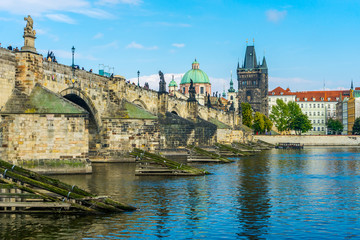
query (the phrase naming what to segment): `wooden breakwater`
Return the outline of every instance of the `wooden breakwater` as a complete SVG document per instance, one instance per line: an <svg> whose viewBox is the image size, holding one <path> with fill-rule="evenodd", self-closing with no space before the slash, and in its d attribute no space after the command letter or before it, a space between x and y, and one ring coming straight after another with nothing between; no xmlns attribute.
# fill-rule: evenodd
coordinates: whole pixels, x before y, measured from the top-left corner
<svg viewBox="0 0 360 240"><path fill-rule="evenodd" d="M0 212L15 213L46 213L44 212L59 213L94 214L109 212L113 213L127 211L134 211L136 208L127 204L115 201L108 197L97 196L79 188L74 185L70 185L60 181L31 171L11 164L7 162L0 160Z"/></svg>
<svg viewBox="0 0 360 240"><path fill-rule="evenodd" d="M215 152L206 150L200 147L194 146L195 145L190 145L186 148L190 151L190 155L188 157L188 161L191 162L207 162L226 163L230 163L235 161L222 156L219 154Z"/></svg>
<svg viewBox="0 0 360 240"><path fill-rule="evenodd" d="M205 170L193 167L161 156L156 154L141 150L141 149L134 148L130 154L133 155L138 163L135 175L161 175L184 176L191 176L206 175L210 173Z"/></svg>

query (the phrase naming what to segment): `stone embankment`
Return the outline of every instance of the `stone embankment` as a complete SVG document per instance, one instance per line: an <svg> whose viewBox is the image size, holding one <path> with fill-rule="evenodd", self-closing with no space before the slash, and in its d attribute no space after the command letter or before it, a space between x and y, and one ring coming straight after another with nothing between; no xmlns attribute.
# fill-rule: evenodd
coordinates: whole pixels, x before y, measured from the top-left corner
<svg viewBox="0 0 360 240"><path fill-rule="evenodd" d="M307 136L285 135L278 135L274 136L264 135L258 135L254 136L254 140L260 140L271 144L286 143L297 143L304 144L304 146L360 146L360 136L349 135L337 135L315 136Z"/></svg>

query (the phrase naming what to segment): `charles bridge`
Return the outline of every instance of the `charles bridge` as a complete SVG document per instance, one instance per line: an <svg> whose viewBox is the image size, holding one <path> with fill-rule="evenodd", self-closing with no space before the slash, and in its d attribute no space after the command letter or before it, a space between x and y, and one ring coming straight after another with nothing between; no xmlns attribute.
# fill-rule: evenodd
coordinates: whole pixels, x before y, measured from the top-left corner
<svg viewBox="0 0 360 240"><path fill-rule="evenodd" d="M128 82L122 77L108 77L54 62L48 61L35 51L35 33L27 26L24 32L24 46L21 51L12 51L0 47L0 107L1 111L0 134L0 158L15 163L35 168L41 171L41 165L45 165L49 162L56 163L69 161L69 169L64 172L90 172L89 167L85 170L71 170L70 166L75 166L74 162L87 163L89 158L93 161L127 160L127 153L135 147L158 153L162 149L173 149L184 147L189 144L204 145L210 145L216 142L228 142L244 140L246 133L241 128L240 119L237 113L224 111L200 105L195 101L184 100L170 95L165 91L156 91L143 88Z"/></svg>

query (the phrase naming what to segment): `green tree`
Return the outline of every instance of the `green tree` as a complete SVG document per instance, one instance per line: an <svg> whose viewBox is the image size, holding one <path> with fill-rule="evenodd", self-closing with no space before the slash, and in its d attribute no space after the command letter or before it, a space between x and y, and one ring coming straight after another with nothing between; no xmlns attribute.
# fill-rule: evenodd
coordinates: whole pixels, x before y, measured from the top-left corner
<svg viewBox="0 0 360 240"><path fill-rule="evenodd" d="M339 134L341 133L343 129L343 124L339 121L341 120L335 120L331 118L329 120L328 118L327 125L326 123L328 129L331 133L332 134Z"/></svg>
<svg viewBox="0 0 360 240"><path fill-rule="evenodd" d="M291 126L291 128L293 131L294 129L296 134L301 135L301 133L303 133L308 131L313 128L312 127L311 121L308 118L308 116L302 113L301 113L297 115L292 119Z"/></svg>
<svg viewBox="0 0 360 240"><path fill-rule="evenodd" d="M270 132L272 128L273 124L271 120L265 115L263 115L265 124L265 130L268 132Z"/></svg>
<svg viewBox="0 0 360 240"><path fill-rule="evenodd" d="M272 112L270 115L270 119L272 120L279 131L295 130L296 134L300 134L309 131L312 127L311 123L307 116L308 115L303 114L299 106L295 101L291 101L286 104L281 98L276 100L277 105L272 107Z"/></svg>
<svg viewBox="0 0 360 240"><path fill-rule="evenodd" d="M270 116L271 121L275 124L276 127L280 132L285 131L290 129L289 122L289 108L287 104L282 100L281 99L277 99L276 101L276 105L273 106L272 109Z"/></svg>
<svg viewBox="0 0 360 240"><path fill-rule="evenodd" d="M248 103L243 103L245 102L241 103L242 113L242 124L246 125L246 126L250 127L252 126L253 116L253 111L250 104Z"/></svg>
<svg viewBox="0 0 360 240"><path fill-rule="evenodd" d="M353 126L352 133L352 134L356 135L360 135L360 117L358 118L356 118Z"/></svg>
<svg viewBox="0 0 360 240"><path fill-rule="evenodd" d="M253 128L255 132L263 133L265 130L265 124L264 115L262 113L258 112L256 112L255 115L254 120L254 124L252 125L252 129Z"/></svg>

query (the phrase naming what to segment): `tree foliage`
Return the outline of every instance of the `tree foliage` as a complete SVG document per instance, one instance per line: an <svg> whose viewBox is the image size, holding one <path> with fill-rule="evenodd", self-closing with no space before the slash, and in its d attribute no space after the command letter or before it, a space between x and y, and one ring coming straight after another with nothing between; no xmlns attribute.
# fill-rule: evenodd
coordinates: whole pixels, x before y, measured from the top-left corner
<svg viewBox="0 0 360 240"><path fill-rule="evenodd" d="M307 115L301 113L301 114L296 115L293 119L291 123L291 127L289 127L293 130L295 130L296 134L301 135L301 133L303 133L308 131L313 128L312 127L311 121L309 120Z"/></svg>
<svg viewBox="0 0 360 240"><path fill-rule="evenodd" d="M328 118L327 125L326 123L328 130L329 130L331 134L339 134L341 133L343 129L343 124L339 121L341 120L335 120L331 118L329 120Z"/></svg>
<svg viewBox="0 0 360 240"><path fill-rule="evenodd" d="M280 132L285 131L291 130L295 130L296 134L300 134L309 131L312 127L311 122L308 118L308 116L302 113L301 109L297 103L293 101L289 101L287 105L282 99L277 99L276 105L272 107L272 113L270 114L270 118L274 123L277 128Z"/></svg>
<svg viewBox="0 0 360 240"><path fill-rule="evenodd" d="M356 118L353 126L352 133L352 134L356 135L360 135L360 117L358 118Z"/></svg>
<svg viewBox="0 0 360 240"><path fill-rule="evenodd" d="M273 106L272 109L270 116L271 121L274 122L274 123L276 127L280 132L284 131L289 130L289 110L288 106L283 100L279 99L276 100L276 105Z"/></svg>
<svg viewBox="0 0 360 240"><path fill-rule="evenodd" d="M255 115L254 119L254 123L252 127L253 128L255 132L257 132L261 133L265 131L265 123L264 119L263 114L259 113L261 112L256 112Z"/></svg>
<svg viewBox="0 0 360 240"><path fill-rule="evenodd" d="M248 103L243 103L245 102L241 103L242 113L242 124L246 125L246 126L250 127L252 126L253 116L253 111L250 104Z"/></svg>
<svg viewBox="0 0 360 240"><path fill-rule="evenodd" d="M255 115L254 120L254 124L253 122L252 128L253 128L255 132L261 133L265 133L265 131L271 131L273 124L267 116L259 112L256 112Z"/></svg>

